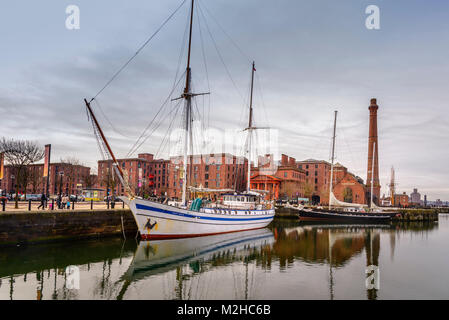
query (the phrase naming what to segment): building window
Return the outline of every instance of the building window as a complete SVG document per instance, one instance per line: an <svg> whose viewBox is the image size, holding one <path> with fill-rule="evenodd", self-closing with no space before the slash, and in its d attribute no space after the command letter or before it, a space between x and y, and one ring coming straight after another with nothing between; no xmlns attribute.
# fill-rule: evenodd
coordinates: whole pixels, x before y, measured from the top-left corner
<svg viewBox="0 0 449 320"><path fill-rule="evenodd" d="M205 171L208 172L209 171L209 167L207 164L205 167Z"/></svg>
<svg viewBox="0 0 449 320"><path fill-rule="evenodd" d="M318 182L318 179L316 177L315 179L315 184L319 183Z"/></svg>
<svg viewBox="0 0 449 320"><path fill-rule="evenodd" d="M287 172L285 172L284 175L284 177L287 177Z"/></svg>

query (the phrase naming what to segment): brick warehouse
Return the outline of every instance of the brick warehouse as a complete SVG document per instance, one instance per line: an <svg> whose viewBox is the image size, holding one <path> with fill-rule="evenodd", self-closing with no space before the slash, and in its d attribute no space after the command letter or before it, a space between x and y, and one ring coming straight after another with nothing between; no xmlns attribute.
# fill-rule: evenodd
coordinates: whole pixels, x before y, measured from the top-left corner
<svg viewBox="0 0 449 320"><path fill-rule="evenodd" d="M171 198L180 198L182 193L182 179L183 157L173 157L169 160L159 159L154 159L154 155L147 153L141 153L137 158L117 159L119 164L128 177L128 181L132 187L134 192L139 195L152 195L161 196L166 195ZM242 190L246 188L247 162L245 158L239 158L229 154L223 153L219 154L195 155L189 157L188 162L187 171L189 179L189 185L199 187L221 189L233 189ZM115 175L108 174L112 171L112 160L102 160L98 162L98 183L100 187L114 189L116 195L124 195L125 191L120 182L116 180Z"/></svg>
<svg viewBox="0 0 449 320"><path fill-rule="evenodd" d="M49 194L59 194L60 192L66 194L81 194L82 189L88 187L92 178L90 172L90 168L85 166L66 163L51 163L49 173ZM46 186L46 178L43 178L43 170L44 164L33 164L26 167L27 169L26 190L22 186L19 190L19 193L38 194L45 192ZM9 194L15 194L16 190L17 178L18 178L14 168L9 165L5 165L5 176L0 185L0 189Z"/></svg>
<svg viewBox="0 0 449 320"><path fill-rule="evenodd" d="M311 199L312 203L318 204L321 203L328 203L329 195L329 186L331 166L329 162L322 160L309 159L305 160L296 162L297 167L305 171L306 178L305 183L305 196Z"/></svg>
<svg viewBox="0 0 449 320"><path fill-rule="evenodd" d="M215 154L195 155L188 157L187 174L190 186L214 189L233 189L241 191L246 189L247 181L247 167L248 163L246 158L236 156L226 153L219 153ZM170 185L168 189L168 196L171 198L181 198L182 192L182 181L183 157L171 157L170 163L172 168L169 175L169 181Z"/></svg>
<svg viewBox="0 0 449 320"><path fill-rule="evenodd" d="M159 196L165 193L168 189L169 183L168 178L168 174L170 170L170 160L154 159L154 155L147 153L142 153L136 158L117 159L117 160L123 171L127 174L129 183L133 188L135 193L139 195L155 195ZM107 188L111 189L111 193L115 193L115 195L124 195L125 191L123 186L113 173L112 160L100 160L98 163L98 186L106 189Z"/></svg>
<svg viewBox="0 0 449 320"><path fill-rule="evenodd" d="M251 189L268 191L268 199L291 198L301 198L305 197L305 191L306 171L297 167L295 158L282 154L281 159L277 166L274 164L273 155L268 154L263 157L259 157L259 166L256 168L252 168L251 185Z"/></svg>

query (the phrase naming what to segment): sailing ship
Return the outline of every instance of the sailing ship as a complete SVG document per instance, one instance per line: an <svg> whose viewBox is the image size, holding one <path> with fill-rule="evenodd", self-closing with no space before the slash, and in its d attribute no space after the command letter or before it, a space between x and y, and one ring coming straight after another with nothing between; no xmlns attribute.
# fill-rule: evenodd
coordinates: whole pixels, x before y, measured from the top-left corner
<svg viewBox="0 0 449 320"><path fill-rule="evenodd" d="M318 221L325 221L343 223L389 223L395 214L394 212L383 212L382 208L375 205L373 199L373 190L374 180L371 184L371 198L370 207L364 204L350 203L338 200L333 193L333 179L335 152L336 124L338 111L335 111L334 122L332 146L331 166L329 196L329 205L327 209L318 207L318 208L309 209L302 206L298 207L288 206L290 208L299 210L299 216L301 220Z"/></svg>
<svg viewBox="0 0 449 320"><path fill-rule="evenodd" d="M94 131L100 142L100 146L113 163L115 173L124 187L127 197L118 197L126 203L132 212L143 240L179 238L203 236L263 228L270 224L274 217L274 203L265 200L262 192L250 190L250 160L251 134L256 128L252 124L252 115L253 111L252 100L255 66L253 61L252 66L251 91L249 110L249 126L245 129L248 133L248 160L247 191L242 193L232 192L224 195L222 203L205 205L202 198L196 198L189 204L188 198L187 163L189 155L189 148L192 144L192 100L195 96L204 95L209 93L193 93L191 83L191 68L190 64L191 58L192 30L194 11L194 0L191 1L189 42L188 43L187 61L184 92L177 99L184 99L184 122L185 126L182 180L182 199L180 203L165 204L137 197L132 190L123 171L118 162L91 108L90 102L84 100L93 125ZM200 192L218 192L221 190L211 189L204 189Z"/></svg>

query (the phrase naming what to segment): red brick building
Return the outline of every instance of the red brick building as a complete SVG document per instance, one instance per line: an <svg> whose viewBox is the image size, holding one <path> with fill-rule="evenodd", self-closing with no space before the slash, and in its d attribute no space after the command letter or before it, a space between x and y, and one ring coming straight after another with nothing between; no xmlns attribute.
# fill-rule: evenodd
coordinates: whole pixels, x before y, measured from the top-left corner
<svg viewBox="0 0 449 320"><path fill-rule="evenodd" d="M92 178L90 172L90 168L80 165L75 165L67 163L51 163L49 173L49 191L50 195L55 195L60 193L74 195L81 194L82 189L89 186L89 182ZM45 192L47 179L42 177L44 164L33 164L26 167L26 177L24 178L21 172L22 180L21 185L26 184L26 188L21 186L19 190L19 194L40 194ZM9 165L5 165L5 175L0 184L0 189L7 194L15 194L18 181L17 173L15 168Z"/></svg>
<svg viewBox="0 0 449 320"><path fill-rule="evenodd" d="M395 206L404 207L409 207L410 203L409 202L409 196L405 193L407 192L403 192L403 194L394 194L395 200L394 199Z"/></svg>
<svg viewBox="0 0 449 320"><path fill-rule="evenodd" d="M161 195L168 191L169 184L168 180L170 169L170 160L154 159L152 154L146 153L142 153L136 158L117 159L120 166L127 177L130 185L134 192L139 195ZM112 160L100 160L98 163L98 186L101 187L111 189L111 193L118 195L125 195L124 187L113 172Z"/></svg>
<svg viewBox="0 0 449 320"><path fill-rule="evenodd" d="M367 188L361 178L349 172L347 168L338 163L334 167L334 175L333 192L336 198L341 201L352 203L363 204L367 204Z"/></svg>
<svg viewBox="0 0 449 320"><path fill-rule="evenodd" d="M124 172L128 177L128 182L135 193L141 196L149 196L153 195L160 196L166 195L170 198L180 199L182 194L182 181L183 157L173 157L169 160L159 159L154 159L152 154L146 153L142 153L136 158L116 159ZM229 154L220 154L196 155L189 157L187 169L188 179L190 186L218 189L231 189L244 190L246 186L247 163L246 159L237 157ZM102 160L98 162L98 185L104 188L114 189L116 195L125 195L125 190L119 180L113 175L115 181L111 181L113 176L108 172L112 171L112 160Z"/></svg>
<svg viewBox="0 0 449 320"><path fill-rule="evenodd" d="M247 186L247 168L248 164L246 158L239 157L226 153L221 153L217 154L195 155L188 157L187 174L189 186L200 187L214 189L226 189L245 190ZM170 158L170 165L172 169L169 176L169 180L168 197L173 198L180 199L182 195L182 184L183 156Z"/></svg>
<svg viewBox="0 0 449 320"><path fill-rule="evenodd" d="M329 185L330 181L331 165L329 162L322 160L309 159L302 161L298 161L297 166L306 171L305 197L311 198L312 203L326 205L329 203ZM349 172L347 168L338 163L334 165L334 175L333 190L334 194L338 200L348 202L364 204L366 203L366 188L362 179Z"/></svg>
<svg viewBox="0 0 449 320"><path fill-rule="evenodd" d="M329 188L331 165L329 162L322 160L309 159L302 161L297 161L296 164L298 168L304 170L306 175L305 192L305 197L309 198L313 203L318 204L318 203L327 204L329 200Z"/></svg>
<svg viewBox="0 0 449 320"><path fill-rule="evenodd" d="M288 198L291 199L300 197L300 198L304 197L306 177L305 171L297 167L295 158L282 154L281 159L277 166L274 164L273 155L265 155L264 159L259 159L260 166L252 169L251 184L251 189L258 190L264 190L269 192L268 197L270 199Z"/></svg>

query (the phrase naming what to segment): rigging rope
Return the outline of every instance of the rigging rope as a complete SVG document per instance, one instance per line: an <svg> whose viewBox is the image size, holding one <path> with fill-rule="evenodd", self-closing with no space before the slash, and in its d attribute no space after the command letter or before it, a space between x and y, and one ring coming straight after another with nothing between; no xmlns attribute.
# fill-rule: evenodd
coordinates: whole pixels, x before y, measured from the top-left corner
<svg viewBox="0 0 449 320"><path fill-rule="evenodd" d="M142 132L136 141L127 153L126 157L129 157L133 153L138 150L138 148L143 144L138 144L149 129L156 119L159 114L167 103L172 95L174 91L184 77L186 71L178 78L181 62L184 52L186 45L187 34L190 21L189 15L187 15L187 19L183 37L182 46L181 44L180 53L178 59L177 69L175 75L172 88L169 94L151 121L147 126ZM145 140L149 139L147 137ZM137 147L135 146L139 145L139 146Z"/></svg>
<svg viewBox="0 0 449 320"><path fill-rule="evenodd" d="M131 137L124 134L120 131L115 128L115 127L104 112L102 107L101 106L98 101L98 98L94 99L94 101L97 104L98 108L103 116L109 124L113 130L113 131L126 138L132 139L131 138Z"/></svg>
<svg viewBox="0 0 449 320"><path fill-rule="evenodd" d="M146 141L160 126L165 119L176 109L177 105L175 105L175 107L168 113L167 114L159 123L151 132L151 133L144 138L136 147L133 152L134 152L139 149L142 144L146 142Z"/></svg>
<svg viewBox="0 0 449 320"><path fill-rule="evenodd" d="M201 21L198 7L196 8L198 19L198 27L200 36L201 44L202 54L204 65L206 76L207 84L208 88L208 92L211 92L207 64L203 38L201 25ZM207 122L207 126L209 129L210 121L210 98L211 94L209 94L208 97L208 109ZM203 115L204 113L204 95L203 97Z"/></svg>
<svg viewBox="0 0 449 320"><path fill-rule="evenodd" d="M213 43L220 60L224 67L227 74L234 86L236 90L240 96L243 101L245 101L244 97L243 96L231 75L227 66L225 63L217 44L211 32L208 24L200 5L198 7L203 18L205 22L206 28L211 39Z"/></svg>
<svg viewBox="0 0 449 320"><path fill-rule="evenodd" d="M183 0L181 4L172 13L150 37L140 46L134 55L130 57L127 61L111 78L97 93L90 101L91 102L109 86L112 82L128 65L140 52L143 48L145 48L148 44L158 33L165 25L179 10L184 4L187 0Z"/></svg>
<svg viewBox="0 0 449 320"><path fill-rule="evenodd" d="M126 157L128 157L137 150L149 137L152 133L145 138L143 139L144 136L156 119L157 117L164 107L169 101L175 89L183 78L185 74L185 71L180 77L173 87L171 91L157 112L151 121L143 131L142 133L126 155ZM139 141L143 138L142 142Z"/></svg>
<svg viewBox="0 0 449 320"><path fill-rule="evenodd" d="M162 152L164 151L165 147L164 142L167 137L174 122L179 111L182 100L179 100L176 104L175 106L176 110L175 114L172 119L167 130L161 143L155 155L156 160L157 159L162 146L164 145L164 149L163 147ZM170 140L171 139L167 140L170 141Z"/></svg>

